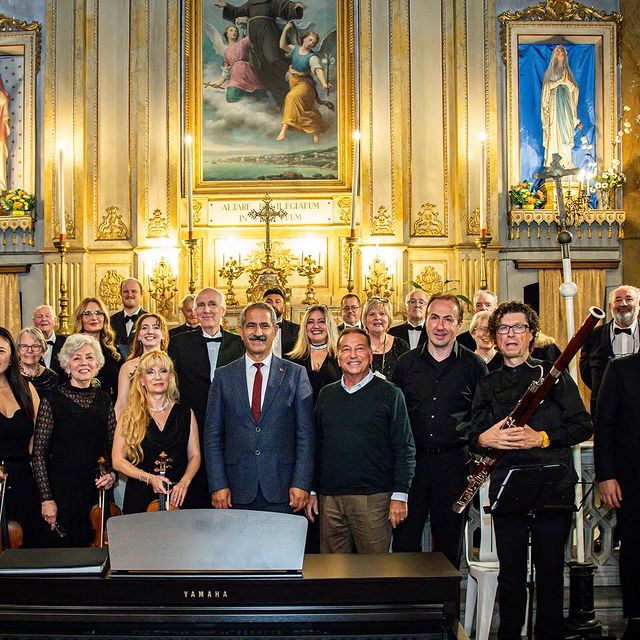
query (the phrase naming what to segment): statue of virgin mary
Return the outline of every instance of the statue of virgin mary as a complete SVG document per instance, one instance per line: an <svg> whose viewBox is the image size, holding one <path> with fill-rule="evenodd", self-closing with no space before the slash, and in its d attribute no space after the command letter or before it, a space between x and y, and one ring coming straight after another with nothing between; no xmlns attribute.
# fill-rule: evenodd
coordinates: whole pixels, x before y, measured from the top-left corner
<svg viewBox="0 0 640 640"><path fill-rule="evenodd" d="M541 116L543 132L544 160L544 166L548 167L552 162L554 154L559 154L561 158L561 163L566 169L573 168L572 151L574 147L574 138L576 127L582 128L577 113L577 108L579 96L579 88L570 67L565 46L559 45L554 48L550 61L543 78L541 100Z"/></svg>

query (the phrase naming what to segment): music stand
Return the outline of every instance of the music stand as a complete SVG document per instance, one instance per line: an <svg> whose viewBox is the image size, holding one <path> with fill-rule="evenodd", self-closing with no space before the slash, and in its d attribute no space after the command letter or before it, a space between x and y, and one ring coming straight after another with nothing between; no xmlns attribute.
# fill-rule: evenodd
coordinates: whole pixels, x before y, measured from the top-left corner
<svg viewBox="0 0 640 640"><path fill-rule="evenodd" d="M566 466L561 464L536 464L517 467L510 469L501 485L496 498L489 510L492 515L501 515L506 516L520 514L527 514L527 559L529 568L529 574L527 584L528 598L527 639L532 640L533 634L533 599L535 586L534 577L534 568L532 558L532 534L536 513L543 510L569 509L573 511L574 505L558 504L548 504L549 496L552 490L557 491L559 482L561 483L566 472Z"/></svg>

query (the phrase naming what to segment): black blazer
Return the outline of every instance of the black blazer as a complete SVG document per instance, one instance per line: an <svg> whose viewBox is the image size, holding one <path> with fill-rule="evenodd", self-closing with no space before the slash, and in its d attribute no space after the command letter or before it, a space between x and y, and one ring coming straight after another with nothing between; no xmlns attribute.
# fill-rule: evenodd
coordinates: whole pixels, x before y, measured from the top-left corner
<svg viewBox="0 0 640 640"><path fill-rule="evenodd" d="M122 356L125 361L130 353L134 334L133 329L129 337L127 334L124 317L124 310L120 310L112 315L110 319L111 326L115 333L115 337L116 347L118 351ZM136 319L147 312L141 308L135 315Z"/></svg>
<svg viewBox="0 0 640 640"><path fill-rule="evenodd" d="M168 352L174 363L177 375L181 402L193 409L202 437L202 432L210 384L210 366L207 347L203 336L202 331L189 331L177 335L169 344ZM222 330L222 340L218 356L216 368L223 366L235 360L244 354L244 347L240 336Z"/></svg>
<svg viewBox="0 0 640 640"><path fill-rule="evenodd" d="M55 341L53 346L47 345L52 352L49 368L59 375L64 373L61 367L59 362L58 355L65 341L67 336L60 335L56 333ZM44 364L44 360L41 358L41 364Z"/></svg>
<svg viewBox="0 0 640 640"><path fill-rule="evenodd" d="M469 331L465 331L457 336L457 342L471 351L475 353L477 346L473 337Z"/></svg>
<svg viewBox="0 0 640 640"><path fill-rule="evenodd" d="M182 333L195 330L200 329L199 325L192 327L185 322L184 323L169 330L169 338L172 339L176 336Z"/></svg>
<svg viewBox="0 0 640 640"><path fill-rule="evenodd" d="M579 364L580 373L583 381L588 388L591 389L591 400L590 407L592 416L595 415L598 394L601 381L606 367L608 363L614 356L610 336L611 327L613 320L603 325L596 326L582 348L580 353Z"/></svg>
<svg viewBox="0 0 640 640"><path fill-rule="evenodd" d="M594 457L596 478L598 482L615 478L621 484L623 495L628 490L637 496L638 462L640 455L640 431L638 427L638 417L640 413L640 395L637 390L640 379L640 353L611 360L605 370L600 383L596 411L596 428L594 432Z"/></svg>
<svg viewBox="0 0 640 640"><path fill-rule="evenodd" d="M389 329L388 332L392 336L401 338L410 346L408 323L407 322L397 325ZM424 323L422 329L420 333L419 341L417 346L423 345L427 340L427 335Z"/></svg>
<svg viewBox="0 0 640 640"><path fill-rule="evenodd" d="M281 334L282 356L284 357L294 348L300 326L297 324L284 319L279 321Z"/></svg>

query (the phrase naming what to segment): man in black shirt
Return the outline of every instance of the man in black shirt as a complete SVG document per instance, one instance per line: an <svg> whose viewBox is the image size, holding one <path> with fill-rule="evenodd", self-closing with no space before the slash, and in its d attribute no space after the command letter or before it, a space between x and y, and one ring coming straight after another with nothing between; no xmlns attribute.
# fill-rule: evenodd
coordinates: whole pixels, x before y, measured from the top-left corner
<svg viewBox="0 0 640 640"><path fill-rule="evenodd" d="M466 457L465 448L470 420L471 403L477 382L487 373L486 365L480 358L456 342L456 335L463 318L462 304L454 295L439 294L431 297L427 306L426 319L427 343L401 356L397 363L393 380L401 389L405 396L417 452L415 473L408 500L408 518L395 530L393 544L393 551L420 551L422 534L426 520L430 519L434 550L442 552L456 568L460 565L464 516L453 511L452 505L464 488L466 479Z"/></svg>

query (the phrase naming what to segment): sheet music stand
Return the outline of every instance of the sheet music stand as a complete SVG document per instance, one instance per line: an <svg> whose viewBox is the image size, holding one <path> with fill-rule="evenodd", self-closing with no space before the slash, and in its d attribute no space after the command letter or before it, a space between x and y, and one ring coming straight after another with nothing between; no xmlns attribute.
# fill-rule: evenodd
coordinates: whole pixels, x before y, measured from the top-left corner
<svg viewBox="0 0 640 640"><path fill-rule="evenodd" d="M532 640L533 634L533 599L535 586L534 577L534 568L532 558L532 532L537 512L545 510L574 510L574 504L548 504L549 496L552 490L557 492L559 483L563 483L563 479L566 472L566 466L561 464L536 464L511 468L502 483L497 496L489 510L492 515L500 515L507 516L519 514L527 514L527 558L530 569L527 583L528 599L527 639Z"/></svg>

